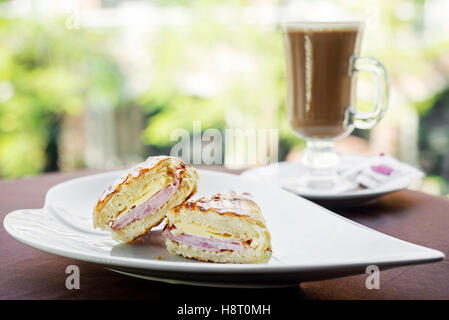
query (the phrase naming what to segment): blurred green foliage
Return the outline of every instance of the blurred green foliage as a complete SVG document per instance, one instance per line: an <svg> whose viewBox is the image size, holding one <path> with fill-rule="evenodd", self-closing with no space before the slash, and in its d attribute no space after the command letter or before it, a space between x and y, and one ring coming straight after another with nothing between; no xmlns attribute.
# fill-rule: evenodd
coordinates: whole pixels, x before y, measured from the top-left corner
<svg viewBox="0 0 449 320"><path fill-rule="evenodd" d="M210 2L196 1L191 6L193 21L183 26L163 27L149 43L148 51L153 60L151 73L154 80L147 93L137 101L150 115L147 128L143 134L143 142L160 150L168 151L175 142L170 141L170 134L174 129L183 128L192 133L192 122L197 120L202 122L202 130L209 128L223 129L228 128L279 128L281 160L292 146L301 143L301 139L294 136L285 120L285 96L286 92L284 50L279 28L240 23L224 24L211 15L209 9ZM182 79L188 82L198 76L204 81L195 85L206 87L211 83L219 87L211 90L213 94L190 92L180 84ZM243 1L233 1L237 11Z"/></svg>
<svg viewBox="0 0 449 320"><path fill-rule="evenodd" d="M151 81L145 93L130 98L128 79L124 76L118 63L116 42L123 41L120 27L68 29L64 21L0 18L0 177L19 177L55 168L60 120L63 115L80 113L85 107L100 104L113 107L140 106L148 116L147 126L142 135L142 141L154 152L167 153L175 142L169 140L173 129L184 128L191 132L193 120L201 120L202 130L210 128L279 128L279 159L282 160L291 148L302 147L304 142L293 134L285 120L285 103L286 89L283 44L279 27L254 21L250 23L243 21L241 12L254 2L248 0L214 1L206 0L153 0L151 5L168 10L172 5L188 9L187 18L178 23L149 27L148 38L142 38L150 66L144 73ZM429 115L448 82L449 40L445 34L423 30L425 7L433 1L390 0L355 2L339 0L326 2L330 9L338 7L361 16L372 14L378 23L366 28L362 45L362 55L374 56L386 65L392 80L392 104L385 120L396 127L403 117L405 108L416 110L423 119ZM429 124L423 131L419 145L433 147L422 139L432 140L433 127ZM115 8L127 1L121 0L102 0L103 7ZM361 108L372 108L372 101L358 96ZM427 161L440 161L442 154L431 151ZM285 3L273 0L265 3L272 5ZM133 56L123 48L119 54ZM232 23L224 23L221 14L225 16ZM314 1L298 1L309 6ZM424 168L437 168L433 162Z"/></svg>
<svg viewBox="0 0 449 320"><path fill-rule="evenodd" d="M106 51L103 43L106 39L103 35L76 29L68 30L62 21L40 23L18 19L9 19L1 18L0 24L0 176L11 178L40 172L47 167L54 168L49 162L55 155L47 154L52 151L51 144L55 145L60 118L63 113L79 113L87 103L94 103L97 98L107 99L112 106L120 105L124 98L123 89L123 78L115 61Z"/></svg>

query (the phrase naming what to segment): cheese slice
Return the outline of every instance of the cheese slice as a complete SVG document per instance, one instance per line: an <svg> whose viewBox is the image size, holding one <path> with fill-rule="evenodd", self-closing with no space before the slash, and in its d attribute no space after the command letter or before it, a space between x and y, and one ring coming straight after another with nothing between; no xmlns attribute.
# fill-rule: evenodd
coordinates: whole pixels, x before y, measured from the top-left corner
<svg viewBox="0 0 449 320"><path fill-rule="evenodd" d="M122 216L126 215L133 207L136 207L144 203L168 185L168 183L167 179L157 179L153 181L152 181L142 193L142 195L138 198L131 202L130 203L126 209L120 212L121 213L116 216L116 219L118 219Z"/></svg>
<svg viewBox="0 0 449 320"><path fill-rule="evenodd" d="M182 233L197 236L210 238L211 237L224 240L228 240L232 238L232 236L228 234L224 234L220 233L214 228L210 226L206 225L201 225L194 223L193 223L178 222L174 224L176 228L174 231L175 232L178 230L182 230Z"/></svg>

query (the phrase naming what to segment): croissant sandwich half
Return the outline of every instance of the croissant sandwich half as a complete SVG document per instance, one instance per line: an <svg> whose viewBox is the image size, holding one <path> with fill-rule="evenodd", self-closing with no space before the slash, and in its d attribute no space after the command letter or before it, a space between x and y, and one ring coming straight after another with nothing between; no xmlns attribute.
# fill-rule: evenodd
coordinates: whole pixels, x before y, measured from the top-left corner
<svg viewBox="0 0 449 320"><path fill-rule="evenodd" d="M175 157L158 156L150 157L145 161L133 167L102 193L94 209L93 216L94 227L111 231L113 238L118 241L129 242L143 235L162 222L170 210L179 205L192 196L197 191L198 173L194 168Z"/></svg>
<svg viewBox="0 0 449 320"><path fill-rule="evenodd" d="M232 192L227 194L217 194L208 199L202 198L196 201L188 201L170 211L167 216L168 222L164 230L167 249L172 253L199 260L226 263L255 263L267 261L271 255L271 245L269 233L259 207L246 192L241 195Z"/></svg>

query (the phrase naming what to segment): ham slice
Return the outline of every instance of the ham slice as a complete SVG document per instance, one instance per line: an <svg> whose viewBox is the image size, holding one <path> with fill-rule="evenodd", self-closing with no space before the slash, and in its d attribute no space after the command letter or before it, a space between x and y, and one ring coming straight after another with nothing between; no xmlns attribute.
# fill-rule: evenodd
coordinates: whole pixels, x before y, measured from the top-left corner
<svg viewBox="0 0 449 320"><path fill-rule="evenodd" d="M236 251L240 251L245 250L241 242L233 240L223 240L219 239L202 237L198 236L190 235L186 234L174 235L167 229L164 231L164 235L171 240L185 245L197 247L201 249L206 250L217 252L227 250Z"/></svg>
<svg viewBox="0 0 449 320"><path fill-rule="evenodd" d="M138 206L131 209L125 214L119 217L113 224L111 228L114 230L118 230L121 229L130 223L136 220L141 220L152 214L159 209L168 202L170 198L174 195L177 190L179 185L179 181L175 180L175 182L165 187L159 191L146 201Z"/></svg>

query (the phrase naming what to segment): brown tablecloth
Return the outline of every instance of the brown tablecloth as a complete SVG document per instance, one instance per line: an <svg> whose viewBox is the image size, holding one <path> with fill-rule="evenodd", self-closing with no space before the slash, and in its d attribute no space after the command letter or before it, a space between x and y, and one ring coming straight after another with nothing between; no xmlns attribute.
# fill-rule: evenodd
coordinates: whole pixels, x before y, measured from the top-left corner
<svg viewBox="0 0 449 320"><path fill-rule="evenodd" d="M173 294L179 297L194 297L198 302L207 300L212 297L231 296L237 301L249 297L255 300L270 297L281 299L443 299L449 299L449 264L447 259L438 263L401 267L380 272L380 290L367 290L365 286L366 275L353 276L329 280L303 283L297 287L281 289L225 289L172 285L132 278L109 271L98 265L73 260L45 253L22 244L8 235L1 224L0 231L0 299L155 299L173 298ZM398 192L382 197L377 204L359 208L332 210L344 216L369 227L395 237L439 250L449 256L449 199L442 197L436 197L413 191L407 190ZM10 181L0 181L0 216L2 220L9 211L24 208L39 208L43 206L45 194L50 187L63 181L92 173L92 171L47 174L35 178ZM81 282L79 290L67 290L65 286L66 277L65 268L74 263L80 268Z"/></svg>

